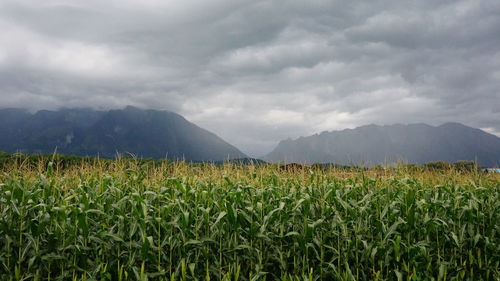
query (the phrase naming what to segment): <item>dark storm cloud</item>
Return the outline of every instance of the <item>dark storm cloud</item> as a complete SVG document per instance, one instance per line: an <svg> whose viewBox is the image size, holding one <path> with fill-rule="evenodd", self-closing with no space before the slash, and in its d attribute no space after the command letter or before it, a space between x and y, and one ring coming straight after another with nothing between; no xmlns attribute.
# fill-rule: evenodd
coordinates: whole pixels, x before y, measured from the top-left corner
<svg viewBox="0 0 500 281"><path fill-rule="evenodd" d="M433 1L253 1L218 0L212 1L133 1L81 1L59 0L40 1L0 0L0 107L27 107L31 109L69 107L119 108L128 105L176 111L196 123L217 133L250 154L259 156L270 150L281 139L372 123L384 124L424 122L434 124L456 120L500 135L500 2L495 0Z"/></svg>

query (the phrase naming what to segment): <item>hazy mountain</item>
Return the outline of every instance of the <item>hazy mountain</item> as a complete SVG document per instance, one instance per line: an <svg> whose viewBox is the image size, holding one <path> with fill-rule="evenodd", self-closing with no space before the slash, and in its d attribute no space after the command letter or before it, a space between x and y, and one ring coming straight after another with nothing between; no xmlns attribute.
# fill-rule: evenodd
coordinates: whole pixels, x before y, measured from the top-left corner
<svg viewBox="0 0 500 281"><path fill-rule="evenodd" d="M221 161L216 161L213 163L218 164L226 164L224 163L239 165L261 165L268 164L268 163L260 159L254 158L234 158L236 159L232 159Z"/></svg>
<svg viewBox="0 0 500 281"><path fill-rule="evenodd" d="M123 110L99 111L88 109L66 109L58 111L39 111L34 114L18 109L0 109L0 149L8 152L41 153L53 153L56 148L58 153L78 155L100 156L110 158L115 156L117 152L124 153L130 153L139 157L156 158L184 159L192 161L217 161L225 159L242 158L247 157L243 153L214 134L191 123L178 114L166 111L144 110L132 107L128 107Z"/></svg>
<svg viewBox="0 0 500 281"><path fill-rule="evenodd" d="M447 123L440 126L435 127L424 124L399 125L384 126L370 125L339 131L325 132L306 137L301 137L295 140L288 139L280 142L274 150L263 158L265 161L276 162L326 163L347 164L361 164L372 165L382 163L392 163L398 161L420 164L427 162L440 160L452 162L460 160L477 160L481 166L498 166L500 162L500 138L481 130L469 127L456 123Z"/></svg>

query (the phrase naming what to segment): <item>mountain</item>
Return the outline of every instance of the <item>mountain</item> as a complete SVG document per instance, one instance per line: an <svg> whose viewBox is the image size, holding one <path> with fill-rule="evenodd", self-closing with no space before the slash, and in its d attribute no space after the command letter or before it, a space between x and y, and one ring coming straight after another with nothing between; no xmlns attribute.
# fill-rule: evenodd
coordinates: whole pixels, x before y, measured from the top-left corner
<svg viewBox="0 0 500 281"><path fill-rule="evenodd" d="M344 165L353 164L364 164L368 166L383 163L391 163L402 161L418 164L439 160L451 162L462 160L477 160L479 165L492 167L500 165L500 138L486 132L457 123L447 123L436 127L423 124L398 125L384 126L370 125L339 131L325 132L306 137L301 137L295 140L288 139L280 142L274 150L262 159L273 162L327 163L332 163Z"/></svg>
<svg viewBox="0 0 500 281"><path fill-rule="evenodd" d="M65 109L57 111L42 110L33 114L21 109L0 109L0 150L10 152L37 153L52 153L57 149L58 153L86 156L94 156L98 155L105 158L113 158L118 153L129 153L138 157L153 158L185 159L189 161L218 161L226 159L243 158L247 157L246 155L214 134L191 123L178 114L166 111L144 110L133 107L128 107L122 110L96 111L89 109Z"/></svg>
<svg viewBox="0 0 500 281"><path fill-rule="evenodd" d="M263 165L268 164L268 163L260 159L254 158L235 158L237 159L232 159L220 161L215 161L214 164L220 164L218 165L225 164L244 165Z"/></svg>

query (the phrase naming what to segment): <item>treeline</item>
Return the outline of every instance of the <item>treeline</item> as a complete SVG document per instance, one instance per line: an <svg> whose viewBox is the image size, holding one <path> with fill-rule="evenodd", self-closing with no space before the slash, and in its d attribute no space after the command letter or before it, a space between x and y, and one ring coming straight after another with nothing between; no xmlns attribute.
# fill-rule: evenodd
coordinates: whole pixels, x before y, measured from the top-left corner
<svg viewBox="0 0 500 281"><path fill-rule="evenodd" d="M0 169L6 167L14 165L33 168L43 165L52 165L60 169L84 165L100 165L105 167L119 161L126 165L143 166L151 167L164 165L172 162L172 160L164 159L138 158L117 154L116 159L108 159L88 156L86 157L58 154L47 155L39 154L23 154L19 153L11 154L0 151ZM459 161L452 163L441 161L429 162L419 166L414 164L399 165L399 167L409 170L425 170L438 172L439 171L448 171L453 170L461 172L473 172L483 170L473 161ZM370 168L363 167L338 165L332 164L321 164L305 165L294 163L280 166L282 170L293 170L305 168L324 170L329 169L352 171L368 170ZM212 164L220 165L224 163L228 163L238 165L267 165L263 160L253 161L245 159L241 160L232 160L228 162L215 162ZM378 165L371 169L392 169L385 166ZM191 162L194 165L201 163Z"/></svg>
<svg viewBox="0 0 500 281"><path fill-rule="evenodd" d="M32 169L41 166L39 165L46 166L50 165L59 169L64 169L77 166L87 165L92 166L99 165L104 167L109 166L115 163L115 161L121 161L124 165L145 166L155 166L164 164L170 162L170 160L164 159L134 158L134 157L118 155L115 159L107 159L103 158L86 156L86 157L68 155L58 154L47 155L43 154L23 154L19 153L11 154L0 151L0 169L10 166L24 167Z"/></svg>
<svg viewBox="0 0 500 281"><path fill-rule="evenodd" d="M451 163L443 161L437 161L433 162L429 162L424 164L425 165L422 166L428 170L440 171L447 170L454 170L464 172L471 172L480 170L480 167L473 161L458 161L454 163Z"/></svg>

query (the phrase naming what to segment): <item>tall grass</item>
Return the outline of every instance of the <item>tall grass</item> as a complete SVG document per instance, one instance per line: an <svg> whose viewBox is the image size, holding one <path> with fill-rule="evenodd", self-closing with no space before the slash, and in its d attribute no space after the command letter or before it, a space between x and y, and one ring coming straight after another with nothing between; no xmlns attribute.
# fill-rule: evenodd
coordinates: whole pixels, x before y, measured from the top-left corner
<svg viewBox="0 0 500 281"><path fill-rule="evenodd" d="M24 165L20 162L5 166L0 176L0 280L500 280L500 181L498 175L449 171L444 173L400 169L377 171L350 171L327 169L283 171L276 165L248 166L171 163L156 165L141 165L128 159L104 164L98 161L64 168L51 164Z"/></svg>

